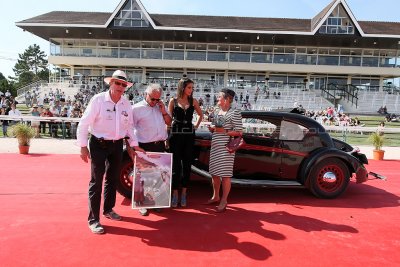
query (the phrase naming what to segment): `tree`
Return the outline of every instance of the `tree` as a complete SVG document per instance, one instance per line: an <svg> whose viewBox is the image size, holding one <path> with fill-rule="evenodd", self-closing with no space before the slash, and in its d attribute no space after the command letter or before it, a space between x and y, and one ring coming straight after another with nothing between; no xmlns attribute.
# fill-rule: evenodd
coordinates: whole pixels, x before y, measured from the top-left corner
<svg viewBox="0 0 400 267"><path fill-rule="evenodd" d="M1 90L4 94L8 89L14 97L16 94L16 89L13 83L8 81L6 78L4 79L0 79L0 92Z"/></svg>
<svg viewBox="0 0 400 267"><path fill-rule="evenodd" d="M19 58L13 69L16 76L16 80L19 87L26 85L30 83L38 80L43 79L47 80L49 76L49 71L47 67L48 62L46 58L48 56L42 51L38 45L35 44L30 46L21 54L19 54Z"/></svg>

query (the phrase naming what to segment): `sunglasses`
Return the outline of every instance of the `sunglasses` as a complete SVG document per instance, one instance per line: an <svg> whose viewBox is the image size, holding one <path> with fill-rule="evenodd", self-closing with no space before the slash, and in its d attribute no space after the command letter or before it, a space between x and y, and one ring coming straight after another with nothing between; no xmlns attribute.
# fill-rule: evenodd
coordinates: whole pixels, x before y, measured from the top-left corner
<svg viewBox="0 0 400 267"><path fill-rule="evenodd" d="M150 98L151 101L155 101L158 102L162 99L158 98Z"/></svg>
<svg viewBox="0 0 400 267"><path fill-rule="evenodd" d="M122 83L117 81L114 81L114 84L118 86L127 87L127 84L126 83Z"/></svg>

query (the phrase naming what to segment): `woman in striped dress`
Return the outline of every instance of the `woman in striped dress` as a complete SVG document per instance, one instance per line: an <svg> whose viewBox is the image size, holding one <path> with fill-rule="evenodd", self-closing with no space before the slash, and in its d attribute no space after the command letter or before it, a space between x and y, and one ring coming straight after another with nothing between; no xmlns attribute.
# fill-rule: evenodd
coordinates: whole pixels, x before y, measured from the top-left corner
<svg viewBox="0 0 400 267"><path fill-rule="evenodd" d="M209 128L212 133L212 139L210 155L209 171L212 176L213 190L213 194L212 198L208 200L207 204L219 203L216 210L218 212L226 211L227 201L231 186L231 178L233 174L233 169L235 153L229 153L225 146L228 143L230 136L240 136L242 133L242 119L240 111L231 107L236 92L225 88L219 93L218 102L219 109L215 110L214 120L212 126ZM221 180L223 193L221 199L219 193L221 184Z"/></svg>

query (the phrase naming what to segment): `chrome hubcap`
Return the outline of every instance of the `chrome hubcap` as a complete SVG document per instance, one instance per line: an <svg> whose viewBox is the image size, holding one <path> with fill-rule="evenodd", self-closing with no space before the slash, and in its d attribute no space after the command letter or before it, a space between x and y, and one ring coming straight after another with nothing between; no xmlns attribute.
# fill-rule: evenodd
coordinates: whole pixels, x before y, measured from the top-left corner
<svg viewBox="0 0 400 267"><path fill-rule="evenodd" d="M336 175L332 172L326 172L325 174L324 172L323 178L322 176L324 182L329 183L334 183L338 180L337 179Z"/></svg>

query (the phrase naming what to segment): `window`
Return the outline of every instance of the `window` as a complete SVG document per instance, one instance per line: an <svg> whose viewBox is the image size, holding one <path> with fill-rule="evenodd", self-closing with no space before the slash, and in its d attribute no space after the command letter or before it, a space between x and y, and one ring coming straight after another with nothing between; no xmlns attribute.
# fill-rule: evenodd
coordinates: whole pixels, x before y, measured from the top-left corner
<svg viewBox="0 0 400 267"><path fill-rule="evenodd" d="M279 139L284 140L290 140L297 141L302 140L309 131L308 129L298 124L291 122L283 120L281 124L281 126L279 134Z"/></svg>
<svg viewBox="0 0 400 267"><path fill-rule="evenodd" d="M149 22L146 18L144 13L136 2L135 0L129 0L122 9L116 16L113 22L114 26L121 27L128 27L126 28L132 27L136 28L147 27L149 26Z"/></svg>
<svg viewBox="0 0 400 267"><path fill-rule="evenodd" d="M325 22L322 25L319 30L320 35L321 34L354 34L354 27L350 18L342 5L338 5L332 12Z"/></svg>
<svg viewBox="0 0 400 267"><path fill-rule="evenodd" d="M261 136L270 139L277 139L279 135L278 130L280 129L277 125L278 122L268 121L260 119L250 118L243 118L242 120L244 128L242 132L246 134L246 137L256 136L261 137Z"/></svg>

